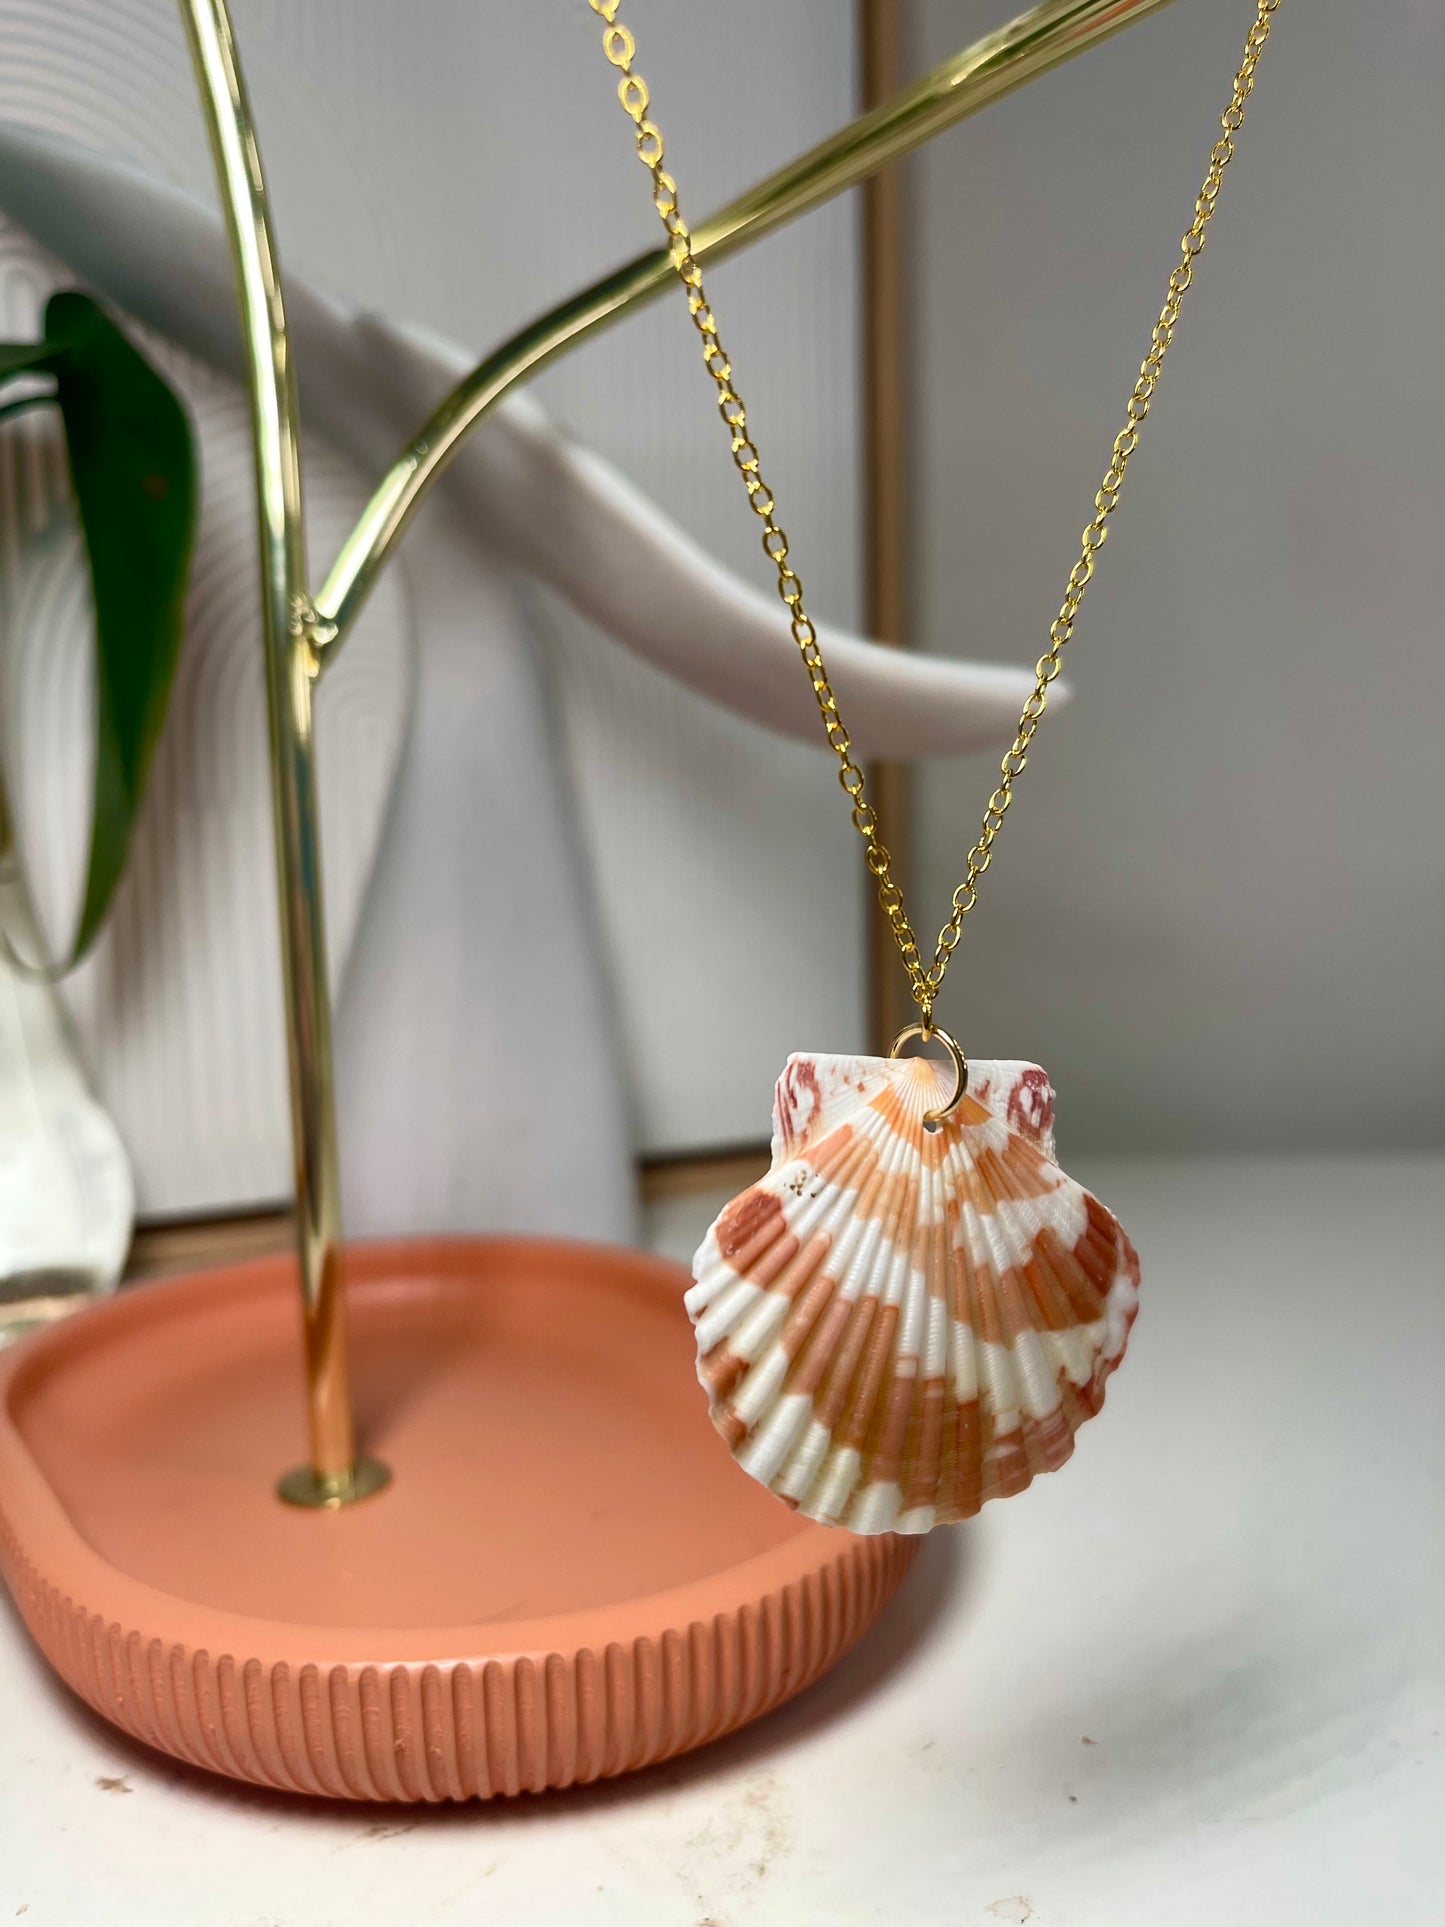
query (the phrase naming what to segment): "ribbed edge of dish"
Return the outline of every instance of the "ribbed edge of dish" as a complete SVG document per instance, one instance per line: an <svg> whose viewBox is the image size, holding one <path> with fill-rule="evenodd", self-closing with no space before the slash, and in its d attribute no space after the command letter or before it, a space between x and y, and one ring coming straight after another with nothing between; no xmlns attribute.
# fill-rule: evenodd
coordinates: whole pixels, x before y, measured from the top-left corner
<svg viewBox="0 0 1445 1927"><path fill-rule="evenodd" d="M314 1796L392 1802L465 1800L567 1787L641 1768L715 1739L758 1717L812 1682L860 1638L890 1599L913 1557L913 1543L893 1538L846 1538L832 1562L729 1612L606 1647L460 1659L452 1663L274 1664L245 1653L212 1654L150 1636L64 1595L38 1571L0 1509L0 1570L35 1641L53 1668L90 1707L138 1740L198 1767L263 1786Z"/></svg>

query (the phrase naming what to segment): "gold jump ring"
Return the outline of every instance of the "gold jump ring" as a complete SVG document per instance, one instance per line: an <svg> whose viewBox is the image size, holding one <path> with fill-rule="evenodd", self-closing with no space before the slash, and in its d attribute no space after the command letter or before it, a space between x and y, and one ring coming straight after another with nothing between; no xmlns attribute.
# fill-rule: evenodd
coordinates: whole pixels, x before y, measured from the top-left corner
<svg viewBox="0 0 1445 1927"><path fill-rule="evenodd" d="M915 1037L926 1043L937 1039L943 1043L954 1065L956 1079L954 1091L946 1105L925 1115L925 1123L941 1123L955 1110L965 1094L967 1083L967 1059L960 1045L949 1032L931 1021L923 1021L906 1026L893 1042L889 1052L890 1059L898 1058L903 1045Z"/></svg>

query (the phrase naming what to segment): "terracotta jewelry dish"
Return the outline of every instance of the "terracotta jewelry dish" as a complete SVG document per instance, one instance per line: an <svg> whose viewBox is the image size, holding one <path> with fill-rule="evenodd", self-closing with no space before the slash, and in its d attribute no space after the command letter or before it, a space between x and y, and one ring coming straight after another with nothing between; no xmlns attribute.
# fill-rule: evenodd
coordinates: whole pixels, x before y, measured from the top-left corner
<svg viewBox="0 0 1445 1927"><path fill-rule="evenodd" d="M641 1767L731 1731L807 1685L861 1636L893 1594L917 1542L856 1537L809 1522L737 1472L695 1382L681 1267L634 1252L540 1240L454 1239L354 1247L347 1254L356 1409L361 1441L394 1469L393 1483L366 1502L318 1515L278 1499L275 1474L301 1451L295 1262L269 1259L134 1289L26 1340L0 1362L0 1569L43 1655L85 1702L137 1739L195 1765L265 1786L343 1799L443 1801L564 1787Z"/></svg>

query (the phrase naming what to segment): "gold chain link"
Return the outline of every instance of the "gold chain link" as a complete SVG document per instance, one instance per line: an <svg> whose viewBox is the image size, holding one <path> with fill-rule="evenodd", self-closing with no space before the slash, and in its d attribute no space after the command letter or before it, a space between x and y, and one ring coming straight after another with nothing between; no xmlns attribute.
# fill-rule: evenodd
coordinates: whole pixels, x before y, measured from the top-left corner
<svg viewBox="0 0 1445 1927"><path fill-rule="evenodd" d="M993 845L1012 801L1014 781L1027 765L1029 749L1047 707L1049 687L1057 675L1138 442L1219 193L1279 0L1259 0L1209 166L1137 380L1075 562L1012 744L1000 763L1001 780L991 795L931 962L925 965L874 811L826 670L815 627L804 610L802 581L789 563L789 542L776 517L774 496L763 479L757 448L748 434L746 408L735 387L672 176L665 170L663 133L648 116L649 88L633 66L636 49L633 33L616 19L621 0L588 0L604 21L603 49L608 61L622 72L617 95L635 125L637 154L652 175L654 204L668 234L671 263L687 293L692 320L701 338L704 362L717 387L720 413L730 433L732 454L753 510L763 522L763 548L777 570L777 585L817 701L828 742L839 760L839 780L851 803L852 821L866 844L866 860L925 1024L992 856Z"/></svg>

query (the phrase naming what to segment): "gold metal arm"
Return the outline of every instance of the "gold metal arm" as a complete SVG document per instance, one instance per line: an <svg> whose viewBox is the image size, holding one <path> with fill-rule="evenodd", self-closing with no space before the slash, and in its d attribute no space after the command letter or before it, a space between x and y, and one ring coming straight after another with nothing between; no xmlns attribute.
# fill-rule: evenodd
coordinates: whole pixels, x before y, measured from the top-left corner
<svg viewBox="0 0 1445 1927"><path fill-rule="evenodd" d="M312 699L316 663L303 630L306 613L304 524L294 385L279 274L259 153L224 0L182 0L236 268L246 347L255 458L263 635L281 920L311 1463L288 1476L283 1495L304 1503L339 1504L385 1482L379 1468L355 1458L341 1259L339 1185L333 1098L331 1034L317 811Z"/></svg>
<svg viewBox="0 0 1445 1927"><path fill-rule="evenodd" d="M1164 4L1166 0L1048 0L976 43L758 184L692 231L692 251L699 263L722 257L856 184L945 129ZM415 506L466 437L510 387L592 332L669 287L674 279L666 251L660 248L637 259L543 315L488 356L447 396L380 483L314 600L313 646L322 668L339 648Z"/></svg>

